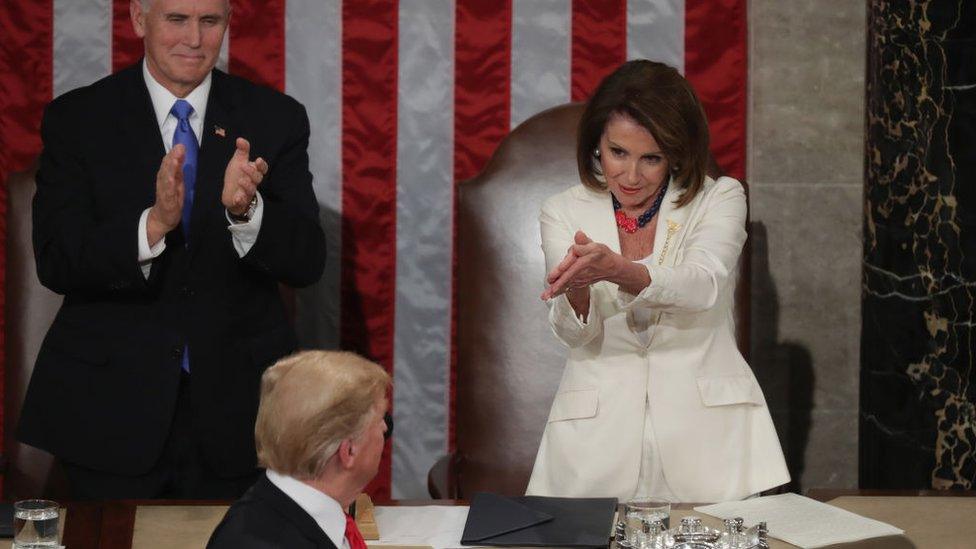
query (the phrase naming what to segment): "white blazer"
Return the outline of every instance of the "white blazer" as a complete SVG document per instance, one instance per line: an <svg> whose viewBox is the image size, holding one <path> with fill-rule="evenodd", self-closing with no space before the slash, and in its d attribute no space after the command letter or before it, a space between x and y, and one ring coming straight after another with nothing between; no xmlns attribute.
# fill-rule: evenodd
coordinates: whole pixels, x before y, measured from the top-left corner
<svg viewBox="0 0 976 549"><path fill-rule="evenodd" d="M627 500L635 494L642 452L645 405L649 405L664 474L673 493L685 502L710 502L737 499L789 482L789 472L759 384L736 346L732 311L737 261L746 238L745 227L747 208L743 187L735 179L723 177L715 181L707 177L701 192L688 205L675 209L674 201L682 192L670 185L658 215L653 254L645 261L652 283L635 297L606 281L593 284L586 324L578 318L564 295L550 300L550 320L554 333L569 349L569 356L547 423L526 494L577 497L607 496ZM564 257L578 229L619 254L619 240L610 195L578 185L545 200L540 217L543 249L549 271ZM639 307L651 308L653 317L645 345L628 325L629 311Z"/></svg>

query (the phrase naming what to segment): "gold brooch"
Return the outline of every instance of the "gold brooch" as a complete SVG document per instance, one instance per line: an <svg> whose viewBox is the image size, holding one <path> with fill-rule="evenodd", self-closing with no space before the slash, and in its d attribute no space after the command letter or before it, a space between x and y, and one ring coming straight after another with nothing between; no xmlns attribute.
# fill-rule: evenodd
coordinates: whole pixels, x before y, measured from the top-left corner
<svg viewBox="0 0 976 549"><path fill-rule="evenodd" d="M665 242L659 256L658 264L662 266L665 257L669 249L670 241L679 228L680 224L669 219L667 222L667 230Z"/></svg>

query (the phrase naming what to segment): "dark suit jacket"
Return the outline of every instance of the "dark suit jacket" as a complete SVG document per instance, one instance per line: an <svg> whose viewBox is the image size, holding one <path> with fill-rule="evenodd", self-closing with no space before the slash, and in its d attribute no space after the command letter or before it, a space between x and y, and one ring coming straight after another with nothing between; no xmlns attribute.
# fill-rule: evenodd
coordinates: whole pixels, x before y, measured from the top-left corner
<svg viewBox="0 0 976 549"><path fill-rule="evenodd" d="M23 407L18 434L20 441L49 451L64 460L90 468L121 474L147 473L160 455L170 426L179 385L182 349L189 344L194 436L200 441L206 461L217 471L232 477L255 470L254 428L261 372L272 363L295 349L296 341L279 294L278 283L301 287L319 280L326 253L308 166L309 123L304 108L290 97L215 70L203 127L189 245L180 226L166 235L166 250L153 261L148 281L138 265L137 228L141 212L154 203L156 174L165 150L139 63L91 85L62 95L47 107L41 128L43 143L33 207L33 236L38 275L43 285L66 297L41 347ZM220 197L225 169L238 135L250 139L252 158L263 156L271 167L259 189L264 201L263 220L256 243L242 259L236 254Z"/></svg>
<svg viewBox="0 0 976 549"><path fill-rule="evenodd" d="M266 478L262 476L240 499L232 505L210 538L207 549L289 549L322 548L336 549L332 542L313 519L289 497Z"/></svg>

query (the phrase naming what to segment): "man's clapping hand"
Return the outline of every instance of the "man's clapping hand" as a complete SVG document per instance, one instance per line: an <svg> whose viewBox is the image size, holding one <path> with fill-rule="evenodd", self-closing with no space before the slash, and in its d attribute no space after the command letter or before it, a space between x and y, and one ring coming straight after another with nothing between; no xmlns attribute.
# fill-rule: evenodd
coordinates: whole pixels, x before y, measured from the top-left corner
<svg viewBox="0 0 976 549"><path fill-rule="evenodd" d="M186 153L183 145L177 144L163 157L156 178L156 190L155 201L149 212L147 220L147 234L149 246L153 246L180 223L181 219L185 192L183 170L183 165Z"/></svg>
<svg viewBox="0 0 976 549"><path fill-rule="evenodd" d="M247 211L260 183L268 172L269 167L266 161L260 157L253 161L249 161L250 144L245 138L237 138L235 152L228 164L225 173L223 189L221 199L223 205L231 214L241 216Z"/></svg>

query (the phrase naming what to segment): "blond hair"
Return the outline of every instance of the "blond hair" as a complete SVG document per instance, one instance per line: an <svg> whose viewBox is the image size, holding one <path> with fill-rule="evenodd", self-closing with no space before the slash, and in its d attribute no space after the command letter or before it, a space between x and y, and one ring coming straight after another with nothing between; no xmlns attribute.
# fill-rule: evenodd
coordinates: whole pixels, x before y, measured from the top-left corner
<svg viewBox="0 0 976 549"><path fill-rule="evenodd" d="M282 359L267 370L262 377L260 402L255 427L255 437L259 463L268 469L303 480L315 478L321 474L327 462L337 450L342 440L358 437L379 412L375 405L378 398L384 397L391 382L390 377L380 366L351 352L319 351L303 351Z"/></svg>

